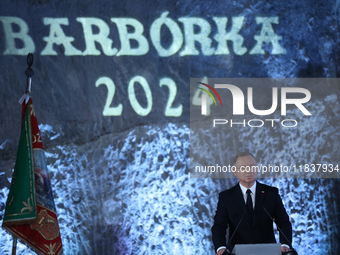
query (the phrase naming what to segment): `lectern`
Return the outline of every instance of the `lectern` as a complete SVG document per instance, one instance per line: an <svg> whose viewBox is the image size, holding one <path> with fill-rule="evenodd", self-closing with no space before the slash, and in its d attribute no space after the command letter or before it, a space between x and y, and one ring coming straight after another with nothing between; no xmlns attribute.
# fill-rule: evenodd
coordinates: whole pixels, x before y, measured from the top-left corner
<svg viewBox="0 0 340 255"><path fill-rule="evenodd" d="M234 248L232 253L236 255L281 255L281 244L277 243L270 243L266 244L236 244Z"/></svg>

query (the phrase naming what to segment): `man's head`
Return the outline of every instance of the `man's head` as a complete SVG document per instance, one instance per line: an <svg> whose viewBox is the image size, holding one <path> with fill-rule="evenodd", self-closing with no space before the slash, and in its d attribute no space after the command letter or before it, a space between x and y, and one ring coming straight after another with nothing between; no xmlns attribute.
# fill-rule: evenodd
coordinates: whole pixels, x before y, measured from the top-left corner
<svg viewBox="0 0 340 255"><path fill-rule="evenodd" d="M236 168L235 176L238 178L240 183L244 186L248 188L249 188L255 183L257 174L256 167L257 166L255 158L251 153L247 152L242 152L237 154L234 158L234 164Z"/></svg>

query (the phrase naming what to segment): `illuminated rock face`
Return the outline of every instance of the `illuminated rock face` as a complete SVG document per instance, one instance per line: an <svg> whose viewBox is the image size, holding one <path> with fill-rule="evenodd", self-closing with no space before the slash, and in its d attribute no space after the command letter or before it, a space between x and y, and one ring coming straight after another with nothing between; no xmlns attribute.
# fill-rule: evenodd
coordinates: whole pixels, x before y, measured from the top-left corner
<svg viewBox="0 0 340 255"><path fill-rule="evenodd" d="M219 192L232 186L238 181L234 179L201 179L189 178L189 128L185 125L168 124L161 127L142 127L117 135L104 136L95 141L79 146L72 144L53 147L46 152L47 162L51 177L65 254L129 254L133 253L150 254L178 254L182 253L187 254L213 254L210 229L212 225ZM279 188L284 203L293 225L294 233L294 245L301 254L306 251L325 251L331 253L339 248L336 234L339 224L338 204L334 202L338 197L339 181L331 179L263 179L262 182ZM239 133L237 136L245 147L275 139L267 137L257 137L250 143L248 134ZM11 239L1 230L2 240L1 253L9 252L11 248ZM1 204L4 204L8 190L4 187L1 192ZM29 254L24 247L20 246L18 254ZM262 153L270 155L270 147L262 148Z"/></svg>

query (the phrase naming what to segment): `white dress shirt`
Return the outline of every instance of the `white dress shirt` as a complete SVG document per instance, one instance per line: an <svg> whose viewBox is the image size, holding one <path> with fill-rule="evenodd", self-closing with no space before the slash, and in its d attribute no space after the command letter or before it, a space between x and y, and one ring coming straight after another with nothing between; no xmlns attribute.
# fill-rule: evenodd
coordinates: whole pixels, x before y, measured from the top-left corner
<svg viewBox="0 0 340 255"><path fill-rule="evenodd" d="M251 191L251 195L250 193L252 200L253 208L255 208L255 200L256 184L256 180L255 182L251 188L249 188ZM247 194L246 192L248 188L244 187L240 182L239 185L241 189L244 199L246 205L247 198Z"/></svg>

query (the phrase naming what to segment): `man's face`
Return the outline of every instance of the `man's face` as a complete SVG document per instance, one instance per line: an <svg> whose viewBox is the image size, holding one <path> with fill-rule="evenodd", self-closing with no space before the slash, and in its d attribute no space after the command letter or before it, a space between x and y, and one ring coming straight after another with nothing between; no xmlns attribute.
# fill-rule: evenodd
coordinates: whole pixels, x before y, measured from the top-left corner
<svg viewBox="0 0 340 255"><path fill-rule="evenodd" d="M257 175L256 168L257 165L255 159L250 155L246 155L248 156L239 157L236 162L235 164L236 168L236 172L234 174L238 177L239 181L243 186L247 187L251 187L254 183Z"/></svg>

